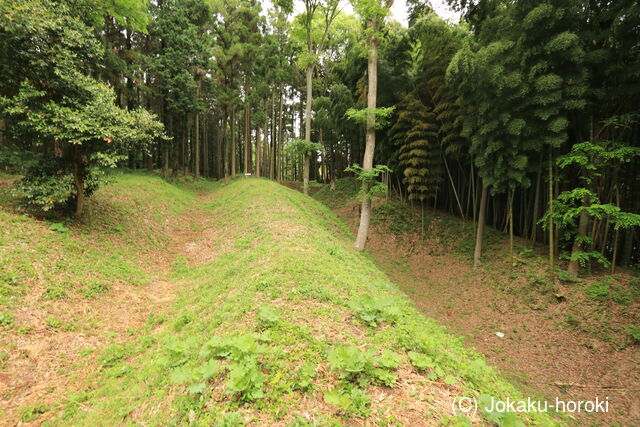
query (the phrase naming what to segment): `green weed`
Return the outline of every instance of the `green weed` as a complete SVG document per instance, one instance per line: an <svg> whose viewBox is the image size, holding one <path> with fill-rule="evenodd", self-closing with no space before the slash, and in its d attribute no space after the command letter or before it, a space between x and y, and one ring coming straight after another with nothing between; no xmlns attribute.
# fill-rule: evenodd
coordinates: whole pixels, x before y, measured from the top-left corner
<svg viewBox="0 0 640 427"><path fill-rule="evenodd" d="M36 420L43 414L47 412L48 406L44 404L40 403L35 405L22 408L22 412L21 421L26 423L31 422Z"/></svg>
<svg viewBox="0 0 640 427"><path fill-rule="evenodd" d="M592 283L585 289L585 293L590 297L596 299L601 299L609 296L610 287L610 283L605 280L597 281Z"/></svg>
<svg viewBox="0 0 640 427"><path fill-rule="evenodd" d="M386 295L374 295L366 294L352 300L348 304L350 308L354 310L362 321L375 328L380 323L384 322L393 323L398 319L402 312L396 301Z"/></svg>

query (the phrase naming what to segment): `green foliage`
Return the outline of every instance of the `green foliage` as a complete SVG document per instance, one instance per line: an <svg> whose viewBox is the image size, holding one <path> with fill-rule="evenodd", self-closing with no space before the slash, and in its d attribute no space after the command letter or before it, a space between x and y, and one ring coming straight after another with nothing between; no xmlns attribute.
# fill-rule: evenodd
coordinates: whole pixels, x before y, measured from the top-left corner
<svg viewBox="0 0 640 427"><path fill-rule="evenodd" d="M370 412L369 407L371 403L371 396L356 387L352 387L347 391L342 391L338 389L324 391L323 395L324 401L339 408L343 412L350 415L363 418L369 416Z"/></svg>
<svg viewBox="0 0 640 427"><path fill-rule="evenodd" d="M607 281L596 281L591 284L585 289L585 293L590 297L595 299L609 297L610 285Z"/></svg>
<svg viewBox="0 0 640 427"><path fill-rule="evenodd" d="M300 139L293 139L286 145L285 149L289 152L298 155L302 155L306 156L310 155L316 151L323 152L324 148L321 144L308 141Z"/></svg>
<svg viewBox="0 0 640 427"><path fill-rule="evenodd" d="M633 343L633 344L638 345L640 344L640 326L635 325L631 325L628 330L628 334L631 339Z"/></svg>
<svg viewBox="0 0 640 427"><path fill-rule="evenodd" d="M327 355L328 362L333 369L338 372L340 378L344 380L356 383L361 387L367 386L370 382L374 381L387 386L392 386L396 381L396 376L391 370L396 368L399 362L398 356L392 353L386 353L377 358L374 351L364 350L354 346L341 345L335 349L329 351Z"/></svg>
<svg viewBox="0 0 640 427"><path fill-rule="evenodd" d="M573 283L575 282L579 282L579 280L574 276L570 273L565 271L559 271L557 275L558 279L563 282Z"/></svg>
<svg viewBox="0 0 640 427"><path fill-rule="evenodd" d="M258 361L258 356L265 352L265 347L258 343L254 336L248 335L231 336L223 338L219 337L213 337L206 343L200 354L204 359L217 358L224 358L233 362L228 366L229 375L226 385L226 393L239 396L242 401L254 401L260 399L264 396L263 387L265 378ZM206 364L201 370L204 375L210 377L217 373L217 368L208 369Z"/></svg>
<svg viewBox="0 0 640 427"><path fill-rule="evenodd" d="M13 316L10 313L6 312L0 312L0 326L2 326L6 328L12 326L14 322Z"/></svg>
<svg viewBox="0 0 640 427"><path fill-rule="evenodd" d="M80 192L90 194L100 182L91 178L93 167L113 167L124 152L133 148L145 150L153 143L164 138L163 127L154 115L143 109L129 111L117 106L115 94L110 86L95 79L92 74L101 57L102 52L92 30L74 15L66 3L54 3L48 0L30 0L19 8L15 1L3 2L1 24L4 30L0 36L0 49L11 54L7 58L14 68L7 83L13 88L0 87L0 111L8 124L7 132L19 147L29 151L34 146L44 148L26 172L20 188L28 204L46 211L57 205L64 205Z"/></svg>
<svg viewBox="0 0 640 427"><path fill-rule="evenodd" d="M379 324L384 322L392 324L398 320L402 313L402 311L397 302L393 299L383 295L375 295L365 294L350 301L348 305L351 309L355 311L361 320L374 328Z"/></svg>
<svg viewBox="0 0 640 427"><path fill-rule="evenodd" d="M414 367L419 370L424 371L435 367L434 361L428 356L422 353L417 352L413 351L409 351L408 355L411 362Z"/></svg>
<svg viewBox="0 0 640 427"><path fill-rule="evenodd" d="M616 283L612 276L606 276L600 280L590 283L584 290L585 294L589 297L604 303L605 302L612 302L624 306L628 306L636 300L640 298L640 292L635 286L625 286L620 283Z"/></svg>
<svg viewBox="0 0 640 427"><path fill-rule="evenodd" d="M317 376L316 370L312 364L306 363L297 371L296 381L295 388L299 390L305 391L309 389L312 385L314 380Z"/></svg>
<svg viewBox="0 0 640 427"><path fill-rule="evenodd" d="M448 80L460 93L459 101L464 115L464 133L470 136L471 144L470 152L485 182L490 185L493 193L499 193L530 184L527 174L530 154L542 151L544 146L559 147L567 138L567 111L585 106L586 72L584 65L584 54L580 41L573 32L572 17L565 6L555 3L528 3L502 9L493 4L488 7L491 19L486 19L477 29L476 37L464 45L454 57L447 70ZM564 54L560 55L552 53L562 45ZM545 23L544 28L540 24L541 20Z"/></svg>
<svg viewBox="0 0 640 427"><path fill-rule="evenodd" d="M187 392L191 394L202 394L207 392L208 386L208 382L216 378L224 371L224 367L220 365L218 361L214 360L209 360L199 365L185 365L179 366L172 370L168 377L169 383L174 384L188 384L187 388ZM184 363L187 359L182 359L182 361L178 360L174 364Z"/></svg>
<svg viewBox="0 0 640 427"><path fill-rule="evenodd" d="M584 172L579 178L587 184L592 183L594 178L598 177L602 168L608 164L613 163L628 163L632 161L634 157L640 156L640 147L632 147L617 141L602 140L595 142L586 141L574 144L571 148L570 152L556 159L556 164L563 169L569 166L577 166L582 168ZM617 115L607 119L611 123L616 123Z"/></svg>
<svg viewBox="0 0 640 427"><path fill-rule="evenodd" d="M600 263L604 267L606 268L610 266L610 262L598 251L574 251L567 259L574 261L578 261L581 267L586 267L590 260L594 260Z"/></svg>
<svg viewBox="0 0 640 427"><path fill-rule="evenodd" d="M345 116L349 119L357 123L362 124L367 123L369 117L374 117L375 123L375 129L382 129L389 125L391 117L396 107L377 107L379 108L371 109L367 108L358 110L350 108L345 112Z"/></svg>
<svg viewBox="0 0 640 427"><path fill-rule="evenodd" d="M108 368L113 367L120 362L130 355L130 351L127 347L116 345L111 345L103 351L100 357L100 365L104 368Z"/></svg>
<svg viewBox="0 0 640 427"><path fill-rule="evenodd" d="M349 395L341 393L339 390L331 390L323 392L324 401L330 404L338 407L343 410L347 410L352 404L352 400Z"/></svg>
<svg viewBox="0 0 640 427"><path fill-rule="evenodd" d="M271 326L276 324L280 319L281 314L281 310L275 307L268 305L264 305L259 308L258 313L258 318L260 322L267 326Z"/></svg>
<svg viewBox="0 0 640 427"><path fill-rule="evenodd" d="M22 407L22 412L21 421L25 423L33 422L39 418L43 414L47 412L49 408L46 404L42 403L37 403L37 404L23 408Z"/></svg>
<svg viewBox="0 0 640 427"><path fill-rule="evenodd" d="M46 325L54 329L58 329L62 327L62 322L58 319L54 317L50 316L48 316L45 321Z"/></svg>
<svg viewBox="0 0 640 427"><path fill-rule="evenodd" d="M56 174L50 175L46 173L39 173L43 170L35 167L30 169L30 173L19 182L16 193L23 201L24 205L35 207L45 212L51 210L57 206L63 206L74 199L75 193L73 185L73 177L69 174Z"/></svg>
<svg viewBox="0 0 640 427"><path fill-rule="evenodd" d="M499 427L525 427L525 423L521 421L516 413L507 411L503 412L493 411L489 411L493 406L491 402L492 397L483 393L478 399L478 405L482 413L488 421L495 423Z"/></svg>
<svg viewBox="0 0 640 427"><path fill-rule="evenodd" d="M50 211L56 208L65 207L69 208L77 200L72 173L65 173L63 163L55 160L50 162L44 160L35 166L31 167L25 172L25 176L16 183L15 195L20 198L24 205L44 212ZM100 168L93 167L85 170L83 176L85 197L90 197L100 186L109 182Z"/></svg>
<svg viewBox="0 0 640 427"><path fill-rule="evenodd" d="M611 299L614 303L626 306L630 305L633 301L639 299L639 294L637 290L625 288L618 286L610 288L610 295Z"/></svg>
<svg viewBox="0 0 640 427"><path fill-rule="evenodd" d="M559 194L553 205L554 212L553 219L554 223L563 228L575 231L578 226L579 219L585 212L589 219L595 219L608 222L613 225L614 230L626 229L640 226L640 214L622 211L620 207L612 203L601 203L597 193L593 191L595 181L601 179L604 169L609 166L629 162L634 158L640 155L640 149L612 141L602 140L595 142L588 141L574 144L570 152L557 158L556 163L562 169L578 167L580 171L579 177L584 185L563 192ZM579 262L582 267L586 266L590 260L595 260L605 267L609 267L610 263L599 251L585 249L593 243L590 236L576 234L573 240L578 246L578 250L573 250L570 256L570 260ZM541 221L549 222L550 211L547 212ZM616 121L614 116L611 120Z"/></svg>
<svg viewBox="0 0 640 427"><path fill-rule="evenodd" d="M148 0L73 0L68 2L73 6L73 14L84 20L90 25L101 29L105 24L105 15L112 17L117 23L130 30L142 32L146 32L150 19L148 12Z"/></svg>
<svg viewBox="0 0 640 427"><path fill-rule="evenodd" d="M428 198L434 198L442 184L445 172L444 155L459 159L466 155L468 140L462 134L462 119L459 106L456 102L457 95L445 81L445 73L451 59L459 47L465 32L460 28L449 25L433 12L426 12L410 28L410 60L402 69L410 80L410 90L406 93L401 94L397 107L395 121L391 129L391 139L397 148L399 166L403 172L403 177L410 199L424 200Z"/></svg>
<svg viewBox="0 0 640 427"><path fill-rule="evenodd" d="M7 147L0 146L0 170L10 173L19 174L23 174L30 168L37 164L38 158L33 152L14 149Z"/></svg>
<svg viewBox="0 0 640 427"><path fill-rule="evenodd" d="M354 10L366 26L366 30L365 33L369 36L373 36L377 37L381 36L380 31L380 27L389 13L392 1L388 0L349 0Z"/></svg>
<svg viewBox="0 0 640 427"><path fill-rule="evenodd" d="M382 368L391 369L397 369L402 359L401 355L392 351L387 349L383 349L380 356L376 359Z"/></svg>
<svg viewBox="0 0 640 427"><path fill-rule="evenodd" d="M213 337L207 342L201 352L201 357L208 358L215 357L228 359L237 362L254 359L265 351L265 347L258 342L253 335L246 334L244 335L223 337Z"/></svg>
<svg viewBox="0 0 640 427"><path fill-rule="evenodd" d="M254 401L263 397L264 393L262 389L264 382L264 375L259 368L255 360L250 360L232 364L230 369L229 378L226 384L226 393L233 394L238 394L242 400L249 401Z"/></svg>
<svg viewBox="0 0 640 427"><path fill-rule="evenodd" d="M210 26L208 31L219 29L224 32L230 32L232 28L224 28L229 18L227 13L231 13L236 20L240 13L249 12L249 10L220 10L217 2L187 1L166 1L150 4L150 9L153 19L148 31L158 43L153 43L147 57L148 69L154 83L149 89L155 101L165 103L167 111L176 119L186 113L193 113L202 111L206 108L196 95L197 75L194 71L207 69L209 65L206 59L212 52L217 61L211 65L215 72L225 72L229 54L205 36L205 26L210 25L209 16L212 12L221 12L219 26ZM237 59L250 45L243 48L235 44L234 51ZM250 13L246 13L244 25L251 25ZM236 34L225 34L226 38L240 37ZM173 135L176 136L176 130L172 128ZM235 40L240 44L241 40Z"/></svg>
<svg viewBox="0 0 640 427"><path fill-rule="evenodd" d="M428 197L433 197L441 185L443 170L442 155L438 138L438 126L435 115L416 96L407 96L401 102L395 123L392 128L393 140L398 147L399 155L399 165L403 170L403 181L407 186L410 199L423 200Z"/></svg>
<svg viewBox="0 0 640 427"><path fill-rule="evenodd" d="M357 180L361 181L362 185L359 194L360 198L370 199L376 195L384 194L388 191L386 185L382 182L378 181L378 178L381 174L393 172L386 165L377 165L371 169L363 169L359 164L355 163L353 165L345 169L345 171L354 173Z"/></svg>
<svg viewBox="0 0 640 427"><path fill-rule="evenodd" d="M69 232L69 228L66 227L64 223L53 223L52 225L51 223L50 229L59 233L65 233Z"/></svg>
<svg viewBox="0 0 640 427"><path fill-rule="evenodd" d="M217 427L241 427L247 425L241 413L235 412L231 413L227 413L223 415L221 421L217 425Z"/></svg>

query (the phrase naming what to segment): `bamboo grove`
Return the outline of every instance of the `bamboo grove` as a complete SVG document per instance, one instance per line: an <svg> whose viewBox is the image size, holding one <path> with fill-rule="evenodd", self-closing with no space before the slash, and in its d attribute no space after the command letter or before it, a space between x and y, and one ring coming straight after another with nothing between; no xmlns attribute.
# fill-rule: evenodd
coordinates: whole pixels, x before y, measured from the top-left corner
<svg viewBox="0 0 640 427"><path fill-rule="evenodd" d="M484 224L547 246L552 266L559 257L568 259L571 273L590 268L639 265L640 161L640 5L634 0L599 1L575 0L450 0L462 17L460 24L446 23L433 12L428 2L408 1L408 28L386 17L390 3L367 0L351 1L355 14L344 13L344 2L321 0L258 2L254 0L2 0L0 8L0 107L2 115L0 141L2 167L24 174L20 189L28 204L46 210L72 200L78 204L98 186L105 166L157 170L166 178L186 175L227 180L249 174L281 181L316 181L332 185L363 161L371 137L376 142L372 165L383 164L390 168L389 189L416 204L446 211L479 225L475 261L479 265ZM371 105L371 48L376 46L377 97ZM368 112L365 120L355 120L350 111ZM100 133L85 136L92 127L100 127Z"/></svg>

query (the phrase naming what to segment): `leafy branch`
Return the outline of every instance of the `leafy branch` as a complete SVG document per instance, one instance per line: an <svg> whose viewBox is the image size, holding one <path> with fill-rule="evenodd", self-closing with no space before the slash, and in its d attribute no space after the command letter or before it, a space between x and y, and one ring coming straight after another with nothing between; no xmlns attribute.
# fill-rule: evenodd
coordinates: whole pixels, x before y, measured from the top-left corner
<svg viewBox="0 0 640 427"><path fill-rule="evenodd" d="M307 140L299 139L292 139L285 149L288 152L297 155L309 155L316 151L324 152L324 148L321 144L312 142Z"/></svg>
<svg viewBox="0 0 640 427"><path fill-rule="evenodd" d="M395 110L395 106L391 107L367 108L357 110L351 107L346 111L345 116L349 119L354 121L357 123L366 123L370 115L373 114L375 118L375 129L381 129L385 127L389 124L390 118Z"/></svg>
<svg viewBox="0 0 640 427"><path fill-rule="evenodd" d="M381 195L386 193L387 189L385 184L377 179L382 173L389 173L393 171L385 165L377 165L371 169L364 169L358 164L356 163L345 169L345 171L354 173L356 178L363 183L358 195L364 199L370 199L375 195Z"/></svg>

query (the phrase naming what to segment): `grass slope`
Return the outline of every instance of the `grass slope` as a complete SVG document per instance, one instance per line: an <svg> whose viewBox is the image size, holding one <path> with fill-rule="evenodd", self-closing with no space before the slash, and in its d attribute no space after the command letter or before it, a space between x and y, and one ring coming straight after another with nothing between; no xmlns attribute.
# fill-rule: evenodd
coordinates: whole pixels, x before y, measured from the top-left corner
<svg viewBox="0 0 640 427"><path fill-rule="evenodd" d="M432 321L424 318L370 261L350 248L351 235L327 208L294 191L265 180L244 179L218 190L205 204L206 213L221 226L199 247L212 253L203 259L184 256L175 260L173 278L182 286L174 311L161 318L149 318L149 332L128 345L111 347L102 354L102 370L93 387L72 396L57 422L89 425L133 422L206 425L277 424L299 425L336 424L357 418L367 418L379 425L409 424L414 425L449 421L451 402L456 396L486 393L496 396L516 396L517 392L478 356ZM541 417L538 422L548 424L549 420Z"/></svg>
<svg viewBox="0 0 640 427"><path fill-rule="evenodd" d="M187 208L197 204L196 187L187 184L173 185L153 176L115 173L111 178L112 184L101 189L89 201L85 215L79 220L56 218L35 218L22 211L12 196L12 184L17 177L0 175L0 420L12 425L19 420L34 421L49 416L48 403L64 390L66 384L80 381L96 356L93 352L112 343L130 339L138 318L153 306L145 295L158 292L155 282L159 275L154 269L159 257L172 255L166 247Z"/></svg>
<svg viewBox="0 0 640 427"><path fill-rule="evenodd" d="M168 226L164 223L179 216L187 205L195 200L192 194L155 178L136 175L118 175L113 177L114 184L99 191L89 205L87 213L79 223L66 220L38 220L19 212L11 203L10 188L4 185L0 190L0 199L4 202L0 214L0 305L2 312L0 319L10 322L18 297L25 294L26 290L40 284L45 286L43 299L60 299L70 294L82 293L84 297L92 297L106 290L115 283L144 284L149 282L149 275L138 267L139 254L162 247L168 240Z"/></svg>

